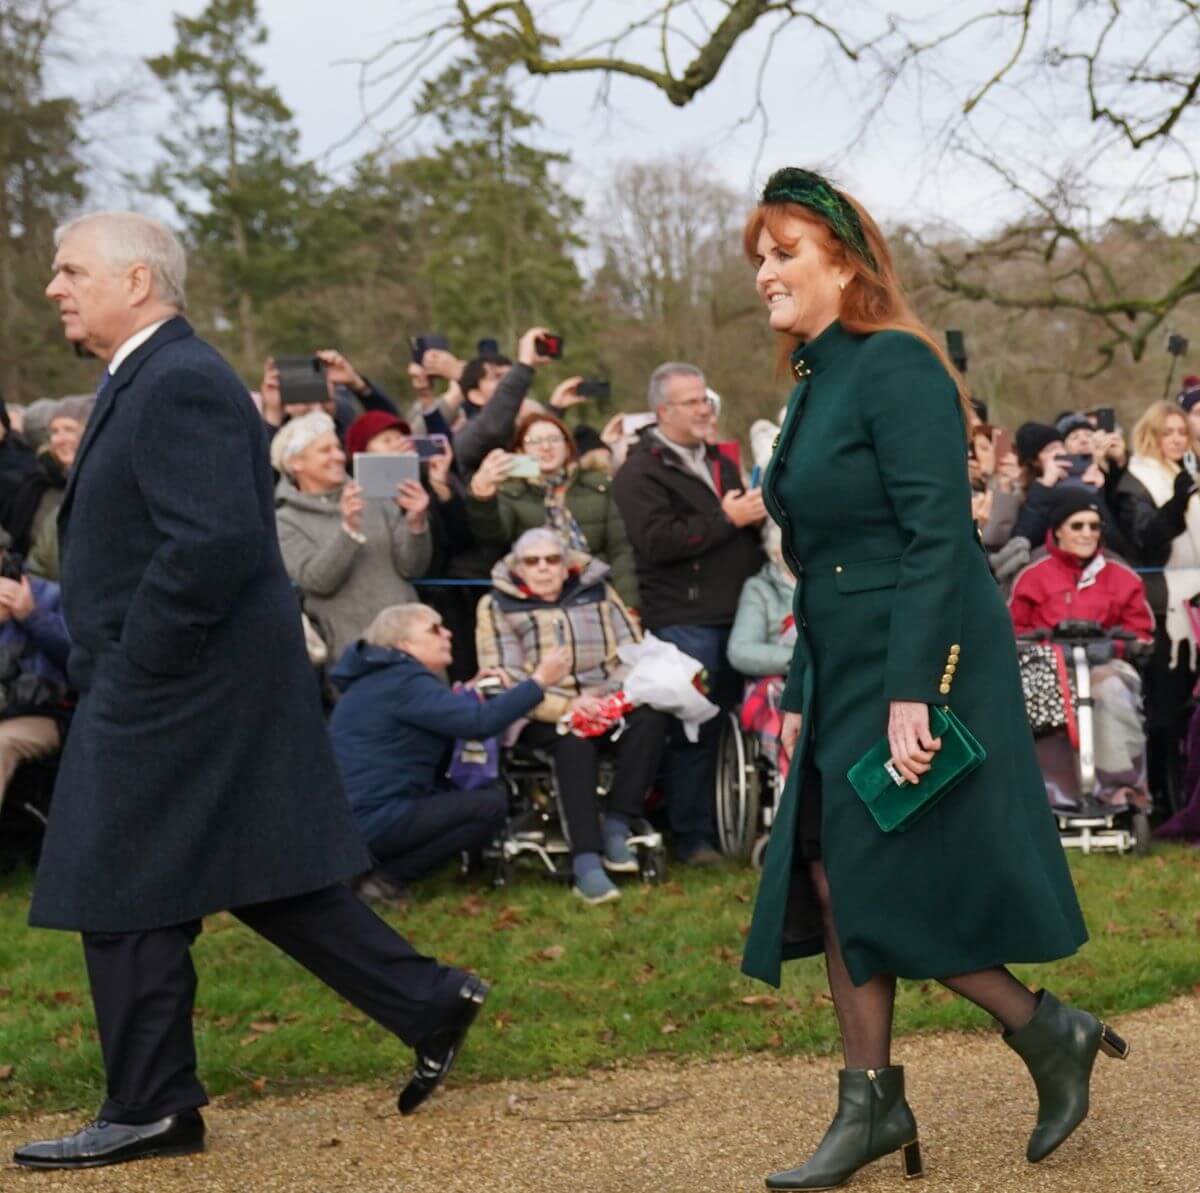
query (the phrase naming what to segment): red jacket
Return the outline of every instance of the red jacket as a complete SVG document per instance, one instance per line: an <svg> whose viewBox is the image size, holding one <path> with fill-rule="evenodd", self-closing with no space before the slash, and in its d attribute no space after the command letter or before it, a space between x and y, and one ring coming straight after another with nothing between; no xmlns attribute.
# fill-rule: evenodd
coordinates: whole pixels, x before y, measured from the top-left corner
<svg viewBox="0 0 1200 1193"><path fill-rule="evenodd" d="M1052 628L1061 621L1082 619L1097 622L1105 629L1122 628L1147 641L1153 637L1155 620L1147 600L1142 579L1125 564L1106 558L1101 550L1088 562L1060 550L1048 535L1048 555L1029 565L1017 575L1009 601L1009 609L1017 634Z"/></svg>

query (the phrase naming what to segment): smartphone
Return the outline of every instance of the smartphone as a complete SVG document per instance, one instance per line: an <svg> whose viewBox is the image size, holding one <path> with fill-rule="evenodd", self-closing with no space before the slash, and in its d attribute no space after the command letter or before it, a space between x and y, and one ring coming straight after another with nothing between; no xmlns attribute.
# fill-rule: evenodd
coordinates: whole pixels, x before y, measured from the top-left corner
<svg viewBox="0 0 1200 1193"><path fill-rule="evenodd" d="M761 487L763 470L761 465L756 464L752 469L749 480L749 488L752 490Z"/></svg>
<svg viewBox="0 0 1200 1193"><path fill-rule="evenodd" d="M1115 408L1110 407L1099 407L1088 413L1095 418L1097 429L1108 433L1114 433L1116 426Z"/></svg>
<svg viewBox="0 0 1200 1193"><path fill-rule="evenodd" d="M549 333L545 336L535 337L535 350L538 355L552 359L558 359L562 357L565 338L561 335Z"/></svg>
<svg viewBox="0 0 1200 1193"><path fill-rule="evenodd" d="M642 412L638 413L622 415L622 433L626 436L634 436L646 427L654 425L657 420L656 415L652 412Z"/></svg>
<svg viewBox="0 0 1200 1193"><path fill-rule="evenodd" d="M329 397L324 375L322 362L314 356L298 356L276 355L274 359L278 370L281 400L284 405L311 405L325 402Z"/></svg>
<svg viewBox="0 0 1200 1193"><path fill-rule="evenodd" d="M450 347L447 337L431 333L414 337L410 341L410 345L413 363L421 365L425 352L431 349L440 349L449 351Z"/></svg>
<svg viewBox="0 0 1200 1193"><path fill-rule="evenodd" d="M394 499L399 484L407 480L420 481L420 465L417 453L355 453L353 461L354 479L361 485L363 498L372 499Z"/></svg>
<svg viewBox="0 0 1200 1193"><path fill-rule="evenodd" d="M1068 478L1081 478L1086 471L1090 468L1093 462L1093 455L1089 453L1061 453L1056 458L1059 462L1068 465Z"/></svg>
<svg viewBox="0 0 1200 1193"><path fill-rule="evenodd" d="M996 428L992 440L995 464L999 465L1006 457L1014 453L1014 440L1011 432L1003 428Z"/></svg>
<svg viewBox="0 0 1200 1193"><path fill-rule="evenodd" d="M415 436L411 438L412 448L421 461L441 456L444 452L449 439L443 434L433 434L424 436Z"/></svg>
<svg viewBox="0 0 1200 1193"><path fill-rule="evenodd" d="M508 474L508 478L523 479L535 479L541 476L541 469L539 463L531 456L523 454L517 454L512 457L512 466Z"/></svg>
<svg viewBox="0 0 1200 1193"><path fill-rule="evenodd" d="M594 379L585 379L576 386L575 393L580 397L596 399L607 399L611 397L611 384L608 380Z"/></svg>
<svg viewBox="0 0 1200 1193"><path fill-rule="evenodd" d="M945 333L947 352L954 366L961 372L966 372L967 364L967 355L965 345L965 337L963 331L959 329L947 329Z"/></svg>

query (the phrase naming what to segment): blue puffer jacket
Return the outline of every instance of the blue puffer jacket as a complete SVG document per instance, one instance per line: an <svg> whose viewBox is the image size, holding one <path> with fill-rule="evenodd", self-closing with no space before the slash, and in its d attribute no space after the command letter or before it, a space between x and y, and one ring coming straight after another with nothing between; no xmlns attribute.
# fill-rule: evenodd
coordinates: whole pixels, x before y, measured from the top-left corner
<svg viewBox="0 0 1200 1193"><path fill-rule="evenodd" d="M67 658L70 651L70 641L61 610L60 588L56 583L30 576L29 580L35 601L34 611L21 622L11 618L0 623L0 649L13 654L19 670L65 686L67 682L65 671ZM0 719L9 716L29 715L33 710L10 706L7 710L0 707ZM67 714L66 707L45 710L43 714L63 721Z"/></svg>
<svg viewBox="0 0 1200 1193"><path fill-rule="evenodd" d="M334 749L355 819L368 843L386 831L403 812L408 801L432 796L443 786L449 751L455 738L482 739L494 736L539 704L544 695L537 683L529 679L484 702L470 691L453 692L434 673L403 651L369 645L360 640L346 650L331 674L331 680L343 693L334 709L330 725Z"/></svg>

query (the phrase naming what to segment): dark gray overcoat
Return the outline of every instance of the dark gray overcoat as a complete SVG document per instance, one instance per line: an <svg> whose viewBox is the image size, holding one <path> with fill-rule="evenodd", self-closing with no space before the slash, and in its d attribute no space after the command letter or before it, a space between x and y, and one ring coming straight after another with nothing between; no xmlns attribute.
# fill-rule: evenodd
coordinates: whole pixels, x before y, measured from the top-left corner
<svg viewBox="0 0 1200 1193"><path fill-rule="evenodd" d="M261 419L232 368L180 318L173 318L124 361L102 392L81 444L59 514L63 608L73 646L67 670L81 698L63 755L30 913L32 925L83 931L136 931L186 922L213 912L316 890L364 870L369 863L341 786L302 637L297 600L283 566L275 531L272 476Z"/></svg>

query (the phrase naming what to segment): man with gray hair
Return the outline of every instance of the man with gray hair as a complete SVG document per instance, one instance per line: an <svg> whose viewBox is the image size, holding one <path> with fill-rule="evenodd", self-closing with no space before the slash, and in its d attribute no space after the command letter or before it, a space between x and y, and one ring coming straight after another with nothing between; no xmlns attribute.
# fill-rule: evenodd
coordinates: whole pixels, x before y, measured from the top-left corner
<svg viewBox="0 0 1200 1193"><path fill-rule="evenodd" d="M14 1162L33 1169L90 1167L203 1149L205 1092L197 1077L191 1014L197 981L189 952L205 915L227 909L416 1050L416 1070L401 1095L401 1111L413 1110L445 1076L488 989L479 979L417 953L344 885L369 865L339 779L307 657L297 605L276 540L273 483L262 422L237 374L182 318L186 267L183 251L170 228L144 216L119 211L81 218L60 229L48 296L58 305L67 338L105 363L97 404L78 449L60 509L62 608L72 643L66 671L80 698L62 758L29 917L34 926L81 932L107 1078L107 1098L96 1119L77 1133L20 1147Z"/></svg>
<svg viewBox="0 0 1200 1193"><path fill-rule="evenodd" d="M666 362L654 370L648 386L648 404L658 423L644 430L614 478L613 491L634 550L643 625L701 662L708 672L711 700L729 708L740 698L740 679L726 659L726 645L743 583L760 569L762 558L757 528L766 516L759 490L746 491L734 463L706 443L715 413L701 369L685 362ZM666 764L667 809L677 857L688 864L711 864L717 861L713 809L717 744L722 718L714 718L701 728L699 742L690 744L680 731L673 733Z"/></svg>

